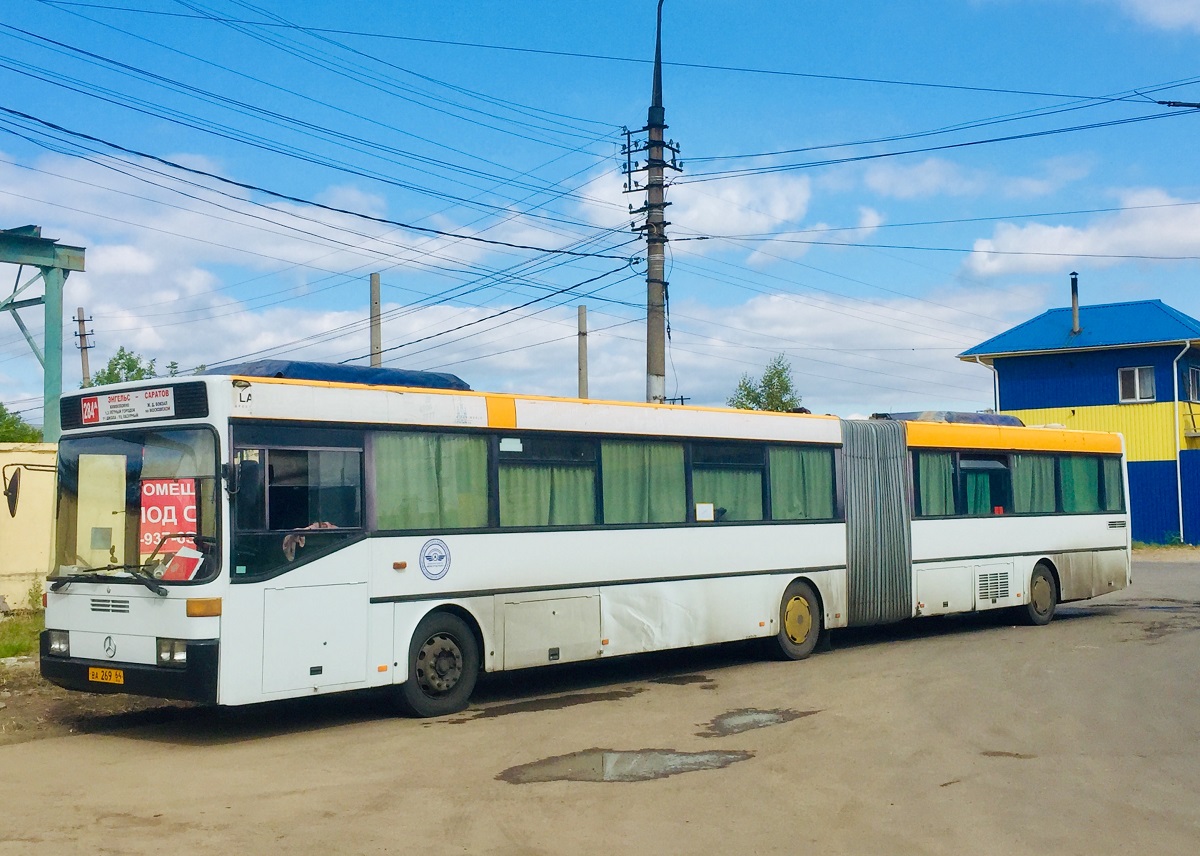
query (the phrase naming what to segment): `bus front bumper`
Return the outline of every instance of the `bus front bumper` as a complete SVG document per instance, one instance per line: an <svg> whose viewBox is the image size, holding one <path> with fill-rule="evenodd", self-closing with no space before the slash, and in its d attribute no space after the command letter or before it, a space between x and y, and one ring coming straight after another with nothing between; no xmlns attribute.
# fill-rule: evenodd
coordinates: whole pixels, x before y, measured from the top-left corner
<svg viewBox="0 0 1200 856"><path fill-rule="evenodd" d="M40 634L40 670L43 678L66 689L97 693L122 693L211 704L216 702L219 652L219 640L188 641L186 666L181 668L64 657L49 654L49 630ZM113 672L120 672L120 682L92 680L92 670L101 670L111 679Z"/></svg>

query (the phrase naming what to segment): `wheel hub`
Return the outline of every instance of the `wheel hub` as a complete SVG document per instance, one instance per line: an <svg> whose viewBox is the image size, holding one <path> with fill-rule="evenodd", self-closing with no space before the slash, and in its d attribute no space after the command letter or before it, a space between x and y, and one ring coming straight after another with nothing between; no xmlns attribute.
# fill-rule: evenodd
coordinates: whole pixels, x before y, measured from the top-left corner
<svg viewBox="0 0 1200 856"><path fill-rule="evenodd" d="M1051 586L1048 580L1044 577L1038 577L1033 583L1030 594L1034 608L1040 613L1045 613L1049 610L1051 601Z"/></svg>
<svg viewBox="0 0 1200 856"><path fill-rule="evenodd" d="M463 672L463 654L456 640L444 633L430 638L424 643L417 655L416 674L418 682L423 690L429 694L442 694L450 691L459 682Z"/></svg>
<svg viewBox="0 0 1200 856"><path fill-rule="evenodd" d="M789 600L784 611L784 630L789 639L796 644L801 644L806 640L813 627L813 620L810 606L806 598L797 595Z"/></svg>

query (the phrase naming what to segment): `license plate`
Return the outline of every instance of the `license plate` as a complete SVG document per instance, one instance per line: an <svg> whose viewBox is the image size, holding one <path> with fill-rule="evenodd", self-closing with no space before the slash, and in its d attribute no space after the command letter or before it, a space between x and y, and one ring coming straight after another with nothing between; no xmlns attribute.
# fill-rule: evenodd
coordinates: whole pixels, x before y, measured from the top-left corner
<svg viewBox="0 0 1200 856"><path fill-rule="evenodd" d="M124 684L124 675L123 670L119 669L103 668L89 668L88 677L88 681L95 682L113 684Z"/></svg>

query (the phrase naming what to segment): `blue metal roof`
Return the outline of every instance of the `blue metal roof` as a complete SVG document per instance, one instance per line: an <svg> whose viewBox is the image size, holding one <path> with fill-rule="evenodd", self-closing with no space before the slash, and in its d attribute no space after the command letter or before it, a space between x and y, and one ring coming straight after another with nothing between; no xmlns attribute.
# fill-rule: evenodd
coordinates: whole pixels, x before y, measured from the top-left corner
<svg viewBox="0 0 1200 856"><path fill-rule="evenodd" d="M1072 312L1070 308L1051 309L960 354L958 358L991 357L1036 352L1122 347L1153 344L1167 344L1200 339L1200 322L1168 306L1158 299L1079 307L1080 333L1072 334Z"/></svg>

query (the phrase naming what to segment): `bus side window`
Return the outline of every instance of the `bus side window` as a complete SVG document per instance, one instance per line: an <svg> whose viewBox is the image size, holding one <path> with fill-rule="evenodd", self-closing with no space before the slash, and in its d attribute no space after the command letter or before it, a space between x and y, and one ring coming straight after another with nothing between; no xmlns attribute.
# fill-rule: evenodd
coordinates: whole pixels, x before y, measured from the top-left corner
<svg viewBox="0 0 1200 856"><path fill-rule="evenodd" d="M984 516L999 515L1011 512L1011 491L1009 471L1006 459L998 456L978 456L965 454L960 456L960 469L962 481L962 491L966 516Z"/></svg>
<svg viewBox="0 0 1200 856"><path fill-rule="evenodd" d="M692 478L694 502L697 506L711 504L714 508L715 522L732 521L756 521L764 519L764 469L765 451L763 446L755 444L729 444L697 443L692 446Z"/></svg>

